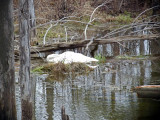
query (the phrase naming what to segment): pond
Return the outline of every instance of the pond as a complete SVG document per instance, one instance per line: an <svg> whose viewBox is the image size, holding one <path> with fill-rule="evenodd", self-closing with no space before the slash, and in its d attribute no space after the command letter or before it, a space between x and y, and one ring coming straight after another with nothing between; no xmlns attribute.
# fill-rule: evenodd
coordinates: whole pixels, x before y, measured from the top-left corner
<svg viewBox="0 0 160 120"><path fill-rule="evenodd" d="M40 74L32 74L32 80L35 81L35 91L33 91L35 95L34 100L34 116L36 120L61 120L61 107L64 106L66 111L66 114L69 115L70 120L152 120L158 117L160 118L159 114L160 108L160 100L143 98L138 98L136 92L134 92L134 87L141 85L148 85L153 84L160 85L160 61L158 57L154 57L149 58L149 56L154 55L160 54L160 46L157 41L143 40L145 41L126 42L102 45L100 45L92 52L85 52L83 48L74 49L75 52L80 52L89 56L100 54L107 57L106 63L102 63L93 71L88 74L78 75L68 74L64 77L59 76L58 80L51 79L47 79L48 75L46 74L38 75ZM20 88L19 84L16 84L16 96L17 112L18 120L21 120L21 115ZM116 58L115 56L139 56L143 54L143 57L138 57L135 59L119 59L119 57ZM60 53L64 51L59 51Z"/></svg>

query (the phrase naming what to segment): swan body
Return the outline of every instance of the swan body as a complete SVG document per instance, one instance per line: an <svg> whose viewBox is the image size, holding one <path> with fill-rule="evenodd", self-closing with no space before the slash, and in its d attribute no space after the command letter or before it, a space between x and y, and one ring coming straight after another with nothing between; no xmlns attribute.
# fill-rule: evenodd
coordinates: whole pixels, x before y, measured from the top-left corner
<svg viewBox="0 0 160 120"><path fill-rule="evenodd" d="M53 63L63 62L65 64L69 64L73 62L88 63L94 62L98 62L98 60L97 59L88 57L80 53L75 53L71 51L66 51L68 52L65 52L61 54L54 54L48 55L46 60L49 62L55 62Z"/></svg>

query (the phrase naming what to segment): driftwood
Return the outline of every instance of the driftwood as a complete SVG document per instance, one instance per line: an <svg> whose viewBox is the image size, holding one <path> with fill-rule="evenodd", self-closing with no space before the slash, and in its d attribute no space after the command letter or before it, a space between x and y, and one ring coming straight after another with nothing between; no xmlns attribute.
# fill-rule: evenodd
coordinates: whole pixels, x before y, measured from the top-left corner
<svg viewBox="0 0 160 120"><path fill-rule="evenodd" d="M139 86L135 88L135 90L137 93L138 97L143 98L153 98L160 99L160 85L146 85L142 86Z"/></svg>
<svg viewBox="0 0 160 120"><path fill-rule="evenodd" d="M66 49L71 49L81 47L86 47L87 45L90 41L91 40L81 40L79 41L71 42L69 42L65 43L67 42L56 43L48 45L40 46L33 46L31 49L31 53L36 53L37 51L42 52L47 52ZM128 41L141 40L145 40L147 39L152 40L158 38L160 38L160 36L158 35L143 35L141 36L124 36L116 37L108 39L95 39L92 43L91 45L103 44L114 43L124 41Z"/></svg>

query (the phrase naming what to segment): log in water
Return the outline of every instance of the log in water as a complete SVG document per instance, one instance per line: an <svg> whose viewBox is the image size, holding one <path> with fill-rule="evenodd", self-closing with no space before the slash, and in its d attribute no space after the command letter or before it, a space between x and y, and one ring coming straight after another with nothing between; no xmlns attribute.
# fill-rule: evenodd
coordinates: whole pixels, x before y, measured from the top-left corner
<svg viewBox="0 0 160 120"><path fill-rule="evenodd" d="M139 86L135 88L135 89L137 93L138 97L143 98L153 98L160 99L160 85L145 85L143 86Z"/></svg>
<svg viewBox="0 0 160 120"><path fill-rule="evenodd" d="M81 41L69 42L53 43L54 44L39 46L32 46L31 50L31 54L39 52L47 52L59 50L70 49L81 47L86 47L87 45L90 41L91 40L79 40ZM92 42L91 46L94 45L103 44L114 43L124 41L129 41L140 40L144 40L148 39L150 40L154 40L158 38L160 38L160 36L156 34L152 34L154 35L147 35L131 36L123 36L115 37L107 39L96 39Z"/></svg>

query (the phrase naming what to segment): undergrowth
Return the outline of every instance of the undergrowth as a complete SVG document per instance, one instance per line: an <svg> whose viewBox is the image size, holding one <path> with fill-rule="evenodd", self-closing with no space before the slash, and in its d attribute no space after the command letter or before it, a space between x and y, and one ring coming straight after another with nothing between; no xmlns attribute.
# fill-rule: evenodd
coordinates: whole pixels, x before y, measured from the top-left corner
<svg viewBox="0 0 160 120"><path fill-rule="evenodd" d="M100 61L98 62L100 63L105 63L106 61L106 57L99 54L100 55L96 55L94 58Z"/></svg>
<svg viewBox="0 0 160 120"><path fill-rule="evenodd" d="M88 72L92 70L94 69L92 69L85 64L83 63L74 63L74 62L70 64L64 64L63 62L59 62L55 64L54 63L50 63L43 66L42 70L45 72L54 73L59 73L57 72L64 73L75 72L79 72L83 73L84 72Z"/></svg>

